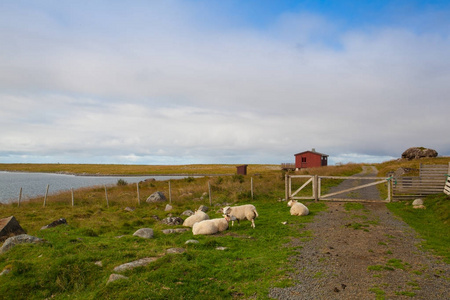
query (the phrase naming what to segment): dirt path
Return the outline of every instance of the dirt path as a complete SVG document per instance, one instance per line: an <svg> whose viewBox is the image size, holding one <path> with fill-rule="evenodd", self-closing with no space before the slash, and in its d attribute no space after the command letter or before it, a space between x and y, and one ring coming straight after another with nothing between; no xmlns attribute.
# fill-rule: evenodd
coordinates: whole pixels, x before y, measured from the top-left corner
<svg viewBox="0 0 450 300"><path fill-rule="evenodd" d="M302 231L307 230L311 232L313 237L309 241L293 240L291 247L298 247L299 254L290 259L296 271L290 275L296 281L296 285L285 289L273 288L268 296L277 299L450 299L450 266L438 260L431 255L420 250L417 246L419 242L414 231L406 224L391 214L384 203L363 203L364 209L347 210L342 202L327 202L327 210L316 215L313 223L309 223Z"/></svg>

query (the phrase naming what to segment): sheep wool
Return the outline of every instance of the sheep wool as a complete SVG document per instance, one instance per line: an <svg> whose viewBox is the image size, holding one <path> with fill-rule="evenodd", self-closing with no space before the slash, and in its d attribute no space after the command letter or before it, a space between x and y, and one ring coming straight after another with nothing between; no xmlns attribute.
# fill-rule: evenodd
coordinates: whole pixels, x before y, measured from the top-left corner
<svg viewBox="0 0 450 300"><path fill-rule="evenodd" d="M191 227L197 222L210 219L208 215L204 212L200 210L196 210L194 215L190 216L183 222L183 226L190 227Z"/></svg>
<svg viewBox="0 0 450 300"><path fill-rule="evenodd" d="M224 214L231 218L232 222L232 226L234 226L234 222L235 218L240 224L239 220L248 220L252 222L251 227L255 229L255 224L254 220L259 216L254 205L250 204L249 204L244 205L231 207L229 206L224 207L222 210Z"/></svg>
<svg viewBox="0 0 450 300"><path fill-rule="evenodd" d="M287 205L291 207L290 212L291 215L304 216L309 214L309 209L303 204L294 200L290 200Z"/></svg>
<svg viewBox="0 0 450 300"><path fill-rule="evenodd" d="M227 229L228 229L228 220L225 218L217 218L215 219L205 220L195 223L192 228L193 235L208 235L223 231Z"/></svg>

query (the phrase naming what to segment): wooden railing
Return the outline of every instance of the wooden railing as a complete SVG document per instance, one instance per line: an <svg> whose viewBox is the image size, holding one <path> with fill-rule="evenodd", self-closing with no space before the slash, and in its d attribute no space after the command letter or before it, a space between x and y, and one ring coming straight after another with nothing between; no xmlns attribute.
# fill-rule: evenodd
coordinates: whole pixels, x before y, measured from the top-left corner
<svg viewBox="0 0 450 300"><path fill-rule="evenodd" d="M450 162L449 165L420 165L419 176L411 177L406 176L394 178L393 187L393 200L401 200L412 199L429 195L434 194L442 193L444 190L450 169Z"/></svg>

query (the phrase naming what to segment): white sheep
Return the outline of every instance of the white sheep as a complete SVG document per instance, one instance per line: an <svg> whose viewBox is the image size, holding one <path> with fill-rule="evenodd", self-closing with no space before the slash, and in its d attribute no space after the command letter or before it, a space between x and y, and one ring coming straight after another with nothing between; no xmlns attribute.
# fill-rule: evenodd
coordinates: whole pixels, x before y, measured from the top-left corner
<svg viewBox="0 0 450 300"><path fill-rule="evenodd" d="M251 204L246 204L248 205L235 206L233 207L227 206L222 209L223 214L227 215L231 220L232 222L232 226L234 226L234 220L237 220L239 224L241 220L246 220L244 219L251 221L251 227L255 229L255 224L254 219L259 216L258 215L255 206Z"/></svg>
<svg viewBox="0 0 450 300"><path fill-rule="evenodd" d="M290 212L291 216L292 215L304 216L309 214L309 209L303 204L294 200L290 200L287 205L290 207L291 207Z"/></svg>
<svg viewBox="0 0 450 300"><path fill-rule="evenodd" d="M210 219L208 215L204 212L201 210L196 210L194 214L194 215L189 216L183 223L183 226L191 227L197 222Z"/></svg>
<svg viewBox="0 0 450 300"><path fill-rule="evenodd" d="M220 218L205 220L198 222L195 223L192 228L193 235L200 235L198 234L205 235L214 234L218 232L221 232L227 229L228 229L228 221L229 221L228 217L224 216L224 218Z"/></svg>

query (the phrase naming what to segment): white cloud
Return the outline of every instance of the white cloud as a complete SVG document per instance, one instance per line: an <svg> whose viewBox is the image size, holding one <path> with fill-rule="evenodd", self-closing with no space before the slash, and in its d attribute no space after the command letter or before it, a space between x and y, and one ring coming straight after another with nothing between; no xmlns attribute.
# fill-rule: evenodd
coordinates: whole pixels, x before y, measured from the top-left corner
<svg viewBox="0 0 450 300"><path fill-rule="evenodd" d="M333 20L309 13L284 14L266 29L228 26L225 21L216 26L206 27L193 7L171 0L168 5L141 3L139 8L114 6L103 12L97 9L87 11L60 6L63 15L60 19L44 10L26 9L22 19L16 10L13 16L0 23L0 42L4 45L0 51L0 124L2 131L0 138L0 160L54 159L81 161L92 160L135 163L154 162L251 162L274 163L292 160L295 153L314 147L319 151L330 154L330 161L357 159L369 161L399 156L409 146L424 146L434 148L441 154L450 155L450 146L444 137L448 126L448 101L450 73L450 36L386 26L380 28L340 31L334 27Z"/></svg>

